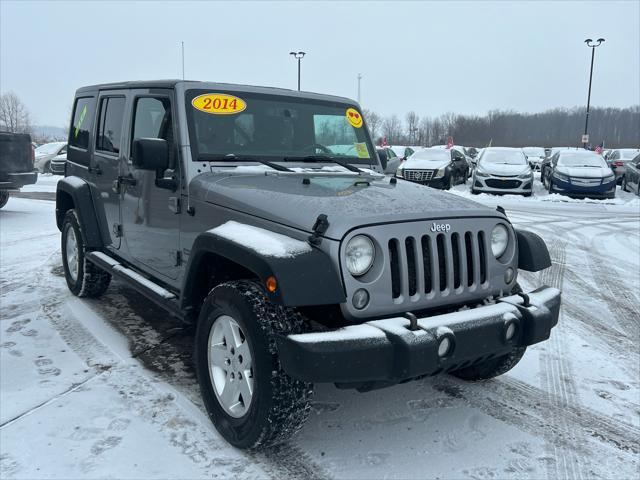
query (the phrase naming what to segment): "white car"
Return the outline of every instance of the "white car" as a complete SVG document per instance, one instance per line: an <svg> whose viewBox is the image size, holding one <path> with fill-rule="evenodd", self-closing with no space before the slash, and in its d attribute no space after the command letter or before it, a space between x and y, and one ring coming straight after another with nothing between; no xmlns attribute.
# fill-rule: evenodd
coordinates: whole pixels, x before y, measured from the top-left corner
<svg viewBox="0 0 640 480"><path fill-rule="evenodd" d="M544 148L540 147L523 147L522 149L533 171L539 171L541 167L541 164L545 157L545 152Z"/></svg>
<svg viewBox="0 0 640 480"><path fill-rule="evenodd" d="M58 155L66 154L67 148L67 142L53 142L42 145L35 149L34 167L41 173L51 173L51 160Z"/></svg>
<svg viewBox="0 0 640 480"><path fill-rule="evenodd" d="M531 196L533 188L533 172L522 150L518 148L496 147L489 147L484 149L478 158L477 165L474 171L471 192L475 194L480 192L493 193L521 194L525 196Z"/></svg>

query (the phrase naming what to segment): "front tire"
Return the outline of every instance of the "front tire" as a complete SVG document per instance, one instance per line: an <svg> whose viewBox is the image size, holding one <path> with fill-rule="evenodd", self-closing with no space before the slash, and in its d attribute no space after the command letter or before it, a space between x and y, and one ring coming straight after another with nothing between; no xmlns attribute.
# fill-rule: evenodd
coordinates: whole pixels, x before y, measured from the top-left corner
<svg viewBox="0 0 640 480"><path fill-rule="evenodd" d="M200 312L195 342L195 356L196 370L201 392L209 417L220 434L230 443L239 448L256 449L271 446L287 440L301 428L309 414L313 385L289 377L281 366L276 345L276 336L304 332L306 324L305 319L294 310L271 304L259 286L252 281L232 281L217 286L208 295ZM247 369L247 356L251 365Z"/></svg>
<svg viewBox="0 0 640 480"><path fill-rule="evenodd" d="M9 192L5 191L0 191L0 208L3 208L7 203L9 199Z"/></svg>
<svg viewBox="0 0 640 480"><path fill-rule="evenodd" d="M505 355L492 359L452 372L452 375L464 380L471 381L487 380L503 374L510 370L518 364L526 351L526 347L517 347L512 351Z"/></svg>
<svg viewBox="0 0 640 480"><path fill-rule="evenodd" d="M98 297L106 291L111 281L111 275L87 260L85 256L86 248L76 211L72 209L66 212L62 227L62 237L61 241L62 259L66 282L71 292L78 297L88 297L93 298Z"/></svg>

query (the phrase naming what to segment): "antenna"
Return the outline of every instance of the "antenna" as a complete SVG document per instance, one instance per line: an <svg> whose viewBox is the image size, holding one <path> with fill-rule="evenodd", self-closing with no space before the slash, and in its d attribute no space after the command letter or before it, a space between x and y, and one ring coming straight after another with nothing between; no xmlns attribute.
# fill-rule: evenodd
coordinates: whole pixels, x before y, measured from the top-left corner
<svg viewBox="0 0 640 480"><path fill-rule="evenodd" d="M181 45L182 63L182 77L183 81L185 79L184 60L184 41L181 41Z"/></svg>
<svg viewBox="0 0 640 480"><path fill-rule="evenodd" d="M362 103L361 102L361 84L362 74L360 73L358 73L357 78L358 83L357 98L358 104Z"/></svg>

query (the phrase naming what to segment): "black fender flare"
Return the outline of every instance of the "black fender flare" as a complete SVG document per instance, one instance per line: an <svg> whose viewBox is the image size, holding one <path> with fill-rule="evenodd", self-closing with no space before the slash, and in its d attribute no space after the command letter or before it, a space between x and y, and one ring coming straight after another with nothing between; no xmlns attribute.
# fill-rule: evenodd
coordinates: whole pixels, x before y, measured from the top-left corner
<svg viewBox="0 0 640 480"><path fill-rule="evenodd" d="M192 299L197 288L197 271L204 256L209 253L222 257L238 265L255 274L270 302L279 305L294 307L339 304L345 301L346 297L342 281L328 255L314 246L310 252L300 254L293 257L281 258L262 255L246 246L227 239L210 232L204 232L197 237L191 249L187 266L181 302L183 309L192 306ZM267 278L272 276L276 278L277 288L273 293L264 288Z"/></svg>
<svg viewBox="0 0 640 480"><path fill-rule="evenodd" d="M86 181L78 177L72 176L64 178L58 182L56 193L56 224L61 231L66 211L73 207L77 212L81 228L83 233L86 246L93 249L98 249L104 246L96 216L90 186ZM71 197L74 206L69 206L68 197Z"/></svg>
<svg viewBox="0 0 640 480"><path fill-rule="evenodd" d="M518 252L518 268L527 271L536 272L551 267L551 260L549 252L545 242L540 236L532 232L516 229Z"/></svg>

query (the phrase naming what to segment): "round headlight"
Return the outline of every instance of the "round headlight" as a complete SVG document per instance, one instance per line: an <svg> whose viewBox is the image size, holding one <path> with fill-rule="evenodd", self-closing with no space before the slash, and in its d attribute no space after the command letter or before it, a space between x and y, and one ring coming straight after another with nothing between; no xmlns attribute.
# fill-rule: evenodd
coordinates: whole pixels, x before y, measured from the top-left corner
<svg viewBox="0 0 640 480"><path fill-rule="evenodd" d="M375 256L375 248L371 239L364 235L356 235L347 243L346 250L346 265L349 272L354 276L360 276L365 274L370 269L373 264Z"/></svg>
<svg viewBox="0 0 640 480"><path fill-rule="evenodd" d="M493 253L496 258L500 257L506 250L508 245L509 236L507 228L503 224L498 224L493 228L491 236L491 248Z"/></svg>

